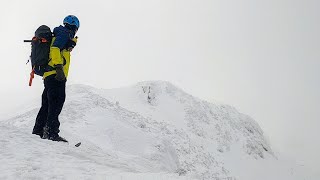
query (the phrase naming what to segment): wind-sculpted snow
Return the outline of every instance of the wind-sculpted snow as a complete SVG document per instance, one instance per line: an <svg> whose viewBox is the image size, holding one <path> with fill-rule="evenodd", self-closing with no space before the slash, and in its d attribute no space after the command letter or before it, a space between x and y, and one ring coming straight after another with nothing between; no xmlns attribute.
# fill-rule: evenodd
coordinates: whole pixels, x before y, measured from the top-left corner
<svg viewBox="0 0 320 180"><path fill-rule="evenodd" d="M45 168L62 168L68 175L59 175L56 179L70 179L70 174L75 173L84 179L94 179L109 174L116 174L123 178L133 179L134 175L142 175L138 177L155 177L148 175L153 174L164 179L186 179L223 180L248 179L246 175L236 172L243 162L243 168L253 167L247 162L276 162L276 158L264 136L263 132L257 123L248 116L240 113L231 106L215 103L209 103L194 97L167 82L143 82L131 87L108 90L103 90L81 85L67 86L67 100L60 118L61 124L61 135L74 142L83 141L82 145L78 148L69 147L59 143L48 142L30 134L38 109L32 110L7 121L4 128L11 127L2 134L7 138L6 134L14 134L14 139L19 138L18 146L27 147L27 151L23 151L30 160L24 160L22 165L28 172L19 171L18 175L11 172L14 165L0 170L8 171L9 176L19 177L35 177L31 172ZM79 170L69 167L64 158L70 158L72 162L77 164ZM53 154L57 154L55 164L40 166L44 161L52 161ZM9 146L17 145L9 142L0 141L0 145ZM14 151L10 156L16 155L20 151ZM43 151L38 148L50 149ZM23 133L29 134L24 138ZM43 159L47 154L51 155ZM4 161L6 162L13 163L9 160ZM54 177L52 173L47 175ZM18 132L18 128L23 132ZM35 159L34 163L31 158ZM58 151L55 147L59 147Z"/></svg>
<svg viewBox="0 0 320 180"><path fill-rule="evenodd" d="M273 156L271 149L265 140L262 131L259 126L255 123L249 117L239 113L233 108L229 106L212 104L200 100L185 93L171 84L166 82L144 82L137 85L126 90L100 91L99 93L111 99L127 109L138 113L149 119L149 122L142 122L149 124L145 127L151 126L155 128L157 123L163 126L159 132L162 137L166 137L171 140L179 158L180 166L177 171L182 174L187 173L195 174L195 177L204 179L225 178L231 178L230 173L223 164L223 152L230 151L232 145L238 143L244 147L240 150L257 159L262 158L267 155ZM129 97L126 94L133 91L137 95Z"/></svg>

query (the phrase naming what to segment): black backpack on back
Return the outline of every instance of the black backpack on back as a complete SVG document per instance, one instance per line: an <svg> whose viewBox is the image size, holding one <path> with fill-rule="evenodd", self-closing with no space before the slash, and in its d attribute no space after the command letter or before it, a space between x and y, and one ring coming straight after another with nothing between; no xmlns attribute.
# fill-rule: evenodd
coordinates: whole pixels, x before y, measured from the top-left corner
<svg viewBox="0 0 320 180"><path fill-rule="evenodd" d="M46 72L48 67L50 48L53 35L53 34L51 30L48 26L44 25L42 25L35 31L35 35L30 42L31 42L31 55L30 57L32 69L33 69L34 73L40 76L43 76L44 72Z"/></svg>

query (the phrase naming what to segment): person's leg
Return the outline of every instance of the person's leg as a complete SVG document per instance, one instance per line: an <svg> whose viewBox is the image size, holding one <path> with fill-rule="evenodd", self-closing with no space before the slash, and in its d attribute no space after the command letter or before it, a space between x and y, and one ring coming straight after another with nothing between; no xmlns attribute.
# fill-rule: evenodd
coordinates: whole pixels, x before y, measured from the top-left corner
<svg viewBox="0 0 320 180"><path fill-rule="evenodd" d="M59 127L60 127L59 116L62 110L65 100L66 95L65 94L65 86L58 86L60 87L53 88L48 91L49 106L48 113L48 120L47 124L50 129L50 131L49 132L56 135L60 132Z"/></svg>
<svg viewBox="0 0 320 180"><path fill-rule="evenodd" d="M48 129L49 137L57 137L59 132L60 132L59 127L60 127L59 116L62 110L65 100L66 95L65 92L65 81L62 82L58 81L54 78L49 78L51 79L45 80L47 89L48 109L47 127Z"/></svg>
<svg viewBox="0 0 320 180"><path fill-rule="evenodd" d="M44 90L42 94L42 104L37 116L36 119L34 127L32 133L33 134L39 135L41 138L43 134L43 129L46 124L48 112L48 103L47 94L47 90L45 87Z"/></svg>

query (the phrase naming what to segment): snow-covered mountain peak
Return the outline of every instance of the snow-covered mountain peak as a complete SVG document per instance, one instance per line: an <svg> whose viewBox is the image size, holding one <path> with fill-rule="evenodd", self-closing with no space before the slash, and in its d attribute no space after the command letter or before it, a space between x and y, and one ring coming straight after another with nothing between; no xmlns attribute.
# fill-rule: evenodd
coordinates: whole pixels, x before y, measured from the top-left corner
<svg viewBox="0 0 320 180"><path fill-rule="evenodd" d="M121 111L135 113L121 119L130 119L131 116L137 116L134 120L134 126L138 127L151 128L158 133L170 139L175 139L179 144L183 142L189 144L187 149L181 150L182 146L178 145L172 145L180 151L177 156L182 157L199 156L198 152L203 155L203 151L190 153L190 146L196 149L200 147L206 152L211 152L212 154L203 159L199 160L194 159L191 163L185 160L180 161L179 165L187 172L192 170L189 166L197 165L202 168L204 159L210 159L215 163L217 156L224 157L221 154L239 150L255 159L265 158L267 156L273 157L273 153L266 140L260 127L250 117L240 113L234 108L228 105L212 104L201 100L186 93L169 82L163 81L148 81L146 82L141 82L129 87L109 90L98 90L94 88L78 85L70 88L69 96L77 96L82 95L82 101L91 104L87 109L97 105L105 108L106 104L109 108L113 108L117 112ZM181 135L185 138L183 141ZM239 145L242 148L238 149ZM212 163L209 167L214 165Z"/></svg>
<svg viewBox="0 0 320 180"><path fill-rule="evenodd" d="M67 99L62 113L60 117L61 125L61 134L69 139L77 139L83 142L82 148L87 148L106 155L108 159L123 171L146 173L150 172L157 173L173 173L183 177L194 179L236 179L242 175L237 170L239 166L243 166L242 162L249 162L276 161L274 154L264 136L263 132L257 123L250 117L240 113L233 107L226 105L206 102L190 95L168 82L162 81L147 81L129 87L106 90L83 85L71 85L67 87ZM34 109L5 122L18 128L27 128L31 131L38 109ZM98 162L104 165L104 161Z"/></svg>

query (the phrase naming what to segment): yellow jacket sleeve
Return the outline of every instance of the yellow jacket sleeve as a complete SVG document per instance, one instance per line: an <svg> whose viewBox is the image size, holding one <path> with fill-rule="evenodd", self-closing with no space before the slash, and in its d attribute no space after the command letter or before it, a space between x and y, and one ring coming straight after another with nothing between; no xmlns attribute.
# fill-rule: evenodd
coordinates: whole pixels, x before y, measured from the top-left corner
<svg viewBox="0 0 320 180"><path fill-rule="evenodd" d="M43 78L44 79L49 76L55 74L56 74L56 70L54 68L55 65L62 64L63 66L63 70L65 74L66 77L68 77L68 75L70 64L70 57L71 59L70 51L66 49L63 49L62 51L57 47L52 47L51 45L50 50L50 60L48 64L49 66L53 67L53 69L44 73ZM75 39L71 39L75 42L77 42L77 38L73 38ZM53 42L55 39L56 38L53 38Z"/></svg>
<svg viewBox="0 0 320 180"><path fill-rule="evenodd" d="M50 51L51 55L51 61L53 62L51 62L53 66L59 64L63 64L63 60L61 55L60 50L58 47L51 47Z"/></svg>

